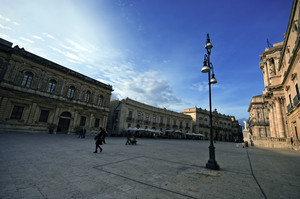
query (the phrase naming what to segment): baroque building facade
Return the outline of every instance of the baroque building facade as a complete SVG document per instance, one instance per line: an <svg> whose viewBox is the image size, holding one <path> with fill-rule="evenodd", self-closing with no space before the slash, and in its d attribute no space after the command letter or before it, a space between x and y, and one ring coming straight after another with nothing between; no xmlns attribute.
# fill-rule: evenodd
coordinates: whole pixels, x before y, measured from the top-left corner
<svg viewBox="0 0 300 199"><path fill-rule="evenodd" d="M250 114L248 122L249 128L244 130L249 131L251 140L250 140L254 145L261 146L300 149L300 137L299 133L300 125L300 97L299 93L300 73L300 55L299 48L300 38L299 34L300 30L299 23L300 19L299 12L299 0L294 0L286 33L284 34L285 38L283 42L274 44L272 48L268 48L259 56L262 61L258 64L262 71L264 79L265 90L259 98L260 104L259 106L263 107L263 111L258 109L255 97L253 97L248 110ZM264 133L260 133L261 129L261 123L257 122L262 120L266 121L264 124L268 130ZM263 116L257 113L264 113Z"/></svg>
<svg viewBox="0 0 300 199"><path fill-rule="evenodd" d="M191 132L192 119L190 116L165 109L166 108L159 108L155 107L127 98L120 101L118 100L111 100L110 107L110 111L108 125L108 132L113 136L125 136L129 128L130 129L134 129L140 136L144 131L161 132L170 132L187 133ZM178 134L179 137L183 136Z"/></svg>
<svg viewBox="0 0 300 199"><path fill-rule="evenodd" d="M213 134L214 140L234 142L235 141L242 140L242 127L239 123L235 118L234 116L231 116L218 113L216 109L212 112ZM184 114L189 115L192 117L193 122L192 129L193 133L203 134L204 139L209 139L210 127L210 112L204 109L195 107L195 108L186 109L184 110Z"/></svg>
<svg viewBox="0 0 300 199"><path fill-rule="evenodd" d="M109 109L110 97L113 90L111 86L98 81L50 61L29 52L24 49L17 46L12 47L12 43L0 38L0 131L7 131L57 133L74 133L85 127L88 133L93 133L101 127L106 128Z"/></svg>

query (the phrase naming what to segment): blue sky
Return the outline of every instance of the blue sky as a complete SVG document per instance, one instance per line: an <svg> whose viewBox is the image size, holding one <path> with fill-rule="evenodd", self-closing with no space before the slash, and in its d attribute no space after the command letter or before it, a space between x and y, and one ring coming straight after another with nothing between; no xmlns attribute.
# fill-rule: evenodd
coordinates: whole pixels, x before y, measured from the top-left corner
<svg viewBox="0 0 300 199"><path fill-rule="evenodd" d="M283 41L287 27L292 4L292 0L193 0L13 0L0 0L0 37L33 53L105 83L112 85L114 90L112 98L119 99L130 98L154 106L180 112L187 108L200 107L209 110L207 74L201 73L205 51L206 36L209 32L213 47L211 57L218 84L212 85L212 106L223 114L235 116L237 119L248 118L247 110L252 96L263 94L264 87L262 73L259 67L259 56L267 46L267 39L273 44Z"/></svg>

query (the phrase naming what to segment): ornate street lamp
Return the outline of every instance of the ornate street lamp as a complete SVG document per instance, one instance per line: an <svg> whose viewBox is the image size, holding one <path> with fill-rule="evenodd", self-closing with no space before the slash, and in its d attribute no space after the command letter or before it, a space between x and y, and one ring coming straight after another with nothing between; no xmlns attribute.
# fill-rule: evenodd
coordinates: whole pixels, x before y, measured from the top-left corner
<svg viewBox="0 0 300 199"><path fill-rule="evenodd" d="M209 34L207 34L207 39L205 47L207 51L207 54L205 54L204 59L203 66L201 70L202 73L208 73L209 94L209 98L210 114L210 138L209 155L209 159L206 165L206 168L215 170L219 170L220 168L215 159L215 148L213 142L213 134L212 115L212 111L211 92L211 84L216 84L217 82L214 72L212 63L210 62L210 58L211 50L213 46L211 42L210 41ZM211 73L212 71L212 75Z"/></svg>

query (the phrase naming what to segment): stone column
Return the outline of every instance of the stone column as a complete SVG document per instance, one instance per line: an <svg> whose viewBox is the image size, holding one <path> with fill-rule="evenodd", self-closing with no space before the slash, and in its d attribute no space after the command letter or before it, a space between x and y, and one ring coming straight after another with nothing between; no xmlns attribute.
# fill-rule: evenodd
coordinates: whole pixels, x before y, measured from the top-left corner
<svg viewBox="0 0 300 199"><path fill-rule="evenodd" d="M90 117L88 129L92 128L93 126L92 125L92 121L94 121L94 116L92 112L90 115Z"/></svg>
<svg viewBox="0 0 300 199"><path fill-rule="evenodd" d="M58 106L55 111L55 113L53 119L53 123L57 125L58 125L59 117L60 108Z"/></svg>
<svg viewBox="0 0 300 199"><path fill-rule="evenodd" d="M8 99L7 97L1 97L0 102L1 102L0 107L0 121L5 120L5 115L8 119L10 116L9 114L6 114L5 109L7 107Z"/></svg>
<svg viewBox="0 0 300 199"><path fill-rule="evenodd" d="M34 121L34 117L36 110L37 104L35 103L34 102L31 106L30 113L29 111L28 118L28 123L32 124Z"/></svg>
<svg viewBox="0 0 300 199"><path fill-rule="evenodd" d="M15 66L15 62L11 60L9 63L4 62L4 65L8 66L7 67L7 69L4 75L3 79L7 81L11 81L9 79L11 73L11 69L12 71L14 64Z"/></svg>
<svg viewBox="0 0 300 199"><path fill-rule="evenodd" d="M78 118L77 120L78 116L78 112L77 109L74 113L74 129L77 125L78 127L78 121L77 123Z"/></svg>
<svg viewBox="0 0 300 199"><path fill-rule="evenodd" d="M282 112L281 110L280 99L278 98L276 99L275 100L276 113L277 121L278 129L279 137L285 137L284 126Z"/></svg>
<svg viewBox="0 0 300 199"><path fill-rule="evenodd" d="M269 114L269 121L270 129L271 137L276 137L276 133L275 126L274 122L275 122L274 118L273 105L270 104L269 109L270 107L269 111L270 109Z"/></svg>
<svg viewBox="0 0 300 199"><path fill-rule="evenodd" d="M102 125L104 129L106 129L107 123L107 116L104 116L103 119L103 124Z"/></svg>
<svg viewBox="0 0 300 199"><path fill-rule="evenodd" d="M63 80L61 88L60 95L64 96L63 95L64 93L64 89L66 82L67 81Z"/></svg>

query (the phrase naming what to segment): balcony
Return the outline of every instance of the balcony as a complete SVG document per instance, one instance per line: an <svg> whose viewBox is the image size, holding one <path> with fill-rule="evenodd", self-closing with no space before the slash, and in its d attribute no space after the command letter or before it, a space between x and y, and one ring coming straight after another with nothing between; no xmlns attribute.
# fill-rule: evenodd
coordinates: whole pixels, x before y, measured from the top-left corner
<svg viewBox="0 0 300 199"><path fill-rule="evenodd" d="M134 122L134 118L130 117L128 117L127 116L126 121L133 122Z"/></svg>
<svg viewBox="0 0 300 199"><path fill-rule="evenodd" d="M144 124L149 125L150 123L150 121L146 120L145 119Z"/></svg>
<svg viewBox="0 0 300 199"><path fill-rule="evenodd" d="M143 120L141 119L137 119L136 122L139 123L143 123Z"/></svg>
<svg viewBox="0 0 300 199"><path fill-rule="evenodd" d="M178 125L173 125L172 127L174 128L178 128Z"/></svg>
<svg viewBox="0 0 300 199"><path fill-rule="evenodd" d="M164 127L166 125L163 123L159 123L160 128L161 127Z"/></svg>
<svg viewBox="0 0 300 199"><path fill-rule="evenodd" d="M156 122L152 122L152 125L157 125L157 123Z"/></svg>

